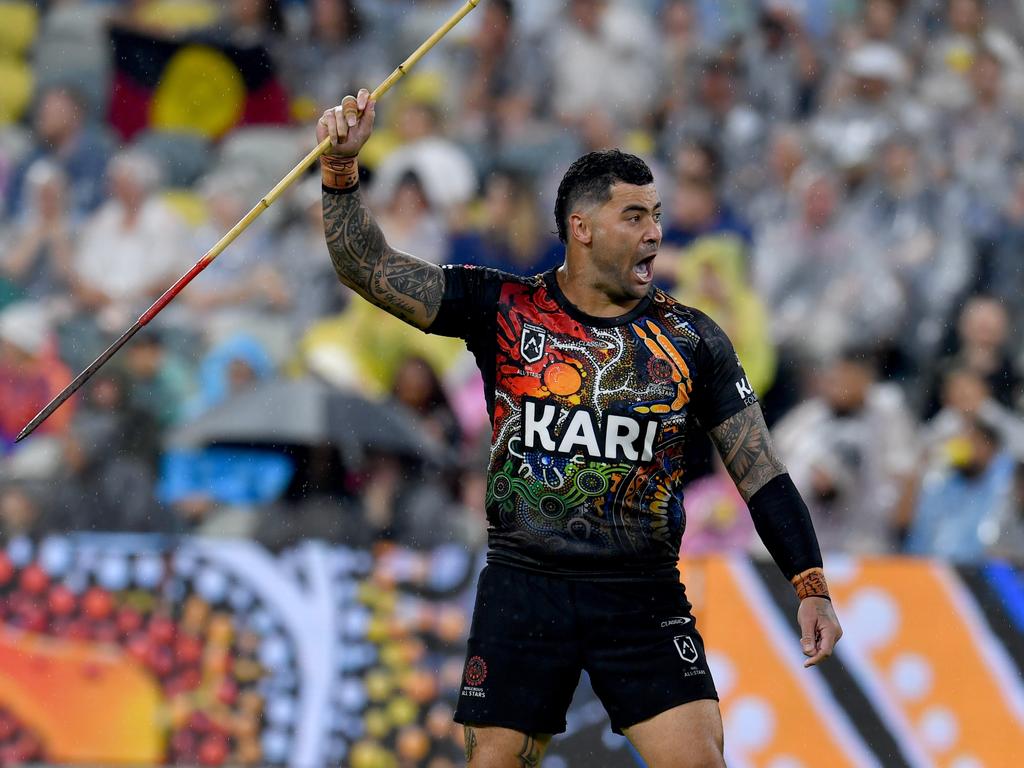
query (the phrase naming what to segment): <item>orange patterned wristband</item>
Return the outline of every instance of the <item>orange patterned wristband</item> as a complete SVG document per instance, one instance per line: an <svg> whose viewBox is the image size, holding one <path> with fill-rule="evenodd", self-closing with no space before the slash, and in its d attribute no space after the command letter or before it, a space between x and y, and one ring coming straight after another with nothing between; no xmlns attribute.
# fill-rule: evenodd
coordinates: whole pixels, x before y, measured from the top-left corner
<svg viewBox="0 0 1024 768"><path fill-rule="evenodd" d="M821 597L831 600L830 595L822 568L810 568L791 578L791 582L795 587L798 598L801 600L807 597Z"/></svg>
<svg viewBox="0 0 1024 768"><path fill-rule="evenodd" d="M338 191L347 191L354 190L359 185L359 171L356 157L339 157L328 155L321 155L322 182L325 187Z"/></svg>

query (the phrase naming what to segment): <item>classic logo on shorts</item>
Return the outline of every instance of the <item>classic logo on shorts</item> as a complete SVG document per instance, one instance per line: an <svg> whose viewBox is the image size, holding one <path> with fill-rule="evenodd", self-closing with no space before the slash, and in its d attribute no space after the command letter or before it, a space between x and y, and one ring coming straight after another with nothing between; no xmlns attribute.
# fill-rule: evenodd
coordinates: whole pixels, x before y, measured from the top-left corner
<svg viewBox="0 0 1024 768"><path fill-rule="evenodd" d="M487 663L479 656L473 656L467 662L465 670L465 680L466 684L474 687L482 685L487 676Z"/></svg>
<svg viewBox="0 0 1024 768"><path fill-rule="evenodd" d="M537 362L543 355L545 350L547 330L539 326L524 323L520 341L520 351L525 362L530 363Z"/></svg>

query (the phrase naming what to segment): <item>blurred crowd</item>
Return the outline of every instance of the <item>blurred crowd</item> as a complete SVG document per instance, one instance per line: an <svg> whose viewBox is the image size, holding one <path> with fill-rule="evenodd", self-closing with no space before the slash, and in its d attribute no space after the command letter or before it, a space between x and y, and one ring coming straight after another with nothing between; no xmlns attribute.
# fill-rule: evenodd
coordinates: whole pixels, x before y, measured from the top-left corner
<svg viewBox="0 0 1024 768"><path fill-rule="evenodd" d="M364 191L391 245L437 263L474 263L527 275L559 264L562 251L550 213L558 180L570 162L586 151L617 145L650 161L665 207L664 243L655 267L661 288L710 314L731 336L827 552L930 554L959 561L1024 556L1024 402L1022 398L1024 289L1024 4L1010 0L486 0L379 105L377 133L362 155ZM460 343L421 335L353 297L336 281L324 242L317 172L297 182L77 395L28 440L13 444L20 428L233 225L312 145L315 116L361 86L372 88L456 8L461 0L58 0L35 2L5 2L0 58L0 539L64 530L124 530L252 536L276 548L310 535L366 547L384 539L424 548L451 540L478 547L487 535L483 507L488 430L479 376ZM167 73L156 92L164 101L127 132L110 100L119 76L110 37L118 29L171 46L191 42L266 50L287 105L287 119L221 129L206 119L223 97L215 77L176 98ZM709 447L693 452L683 552L759 550L742 502Z"/></svg>

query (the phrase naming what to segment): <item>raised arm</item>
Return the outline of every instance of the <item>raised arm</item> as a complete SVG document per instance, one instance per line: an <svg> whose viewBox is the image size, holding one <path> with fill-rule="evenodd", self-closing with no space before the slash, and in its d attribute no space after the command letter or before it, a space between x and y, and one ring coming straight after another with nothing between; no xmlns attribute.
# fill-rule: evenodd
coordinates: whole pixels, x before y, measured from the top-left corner
<svg viewBox="0 0 1024 768"><path fill-rule="evenodd" d="M356 97L346 96L341 105L326 111L317 123L317 141L321 141L329 135L333 146L321 159L324 188L323 197L323 213L327 245L339 280L372 303L402 320L422 329L429 327L438 313L444 289L444 276L440 267L388 246L382 231L365 204L358 189L357 154L372 132L375 105L369 98L369 92L363 88Z"/></svg>
<svg viewBox="0 0 1024 768"><path fill-rule="evenodd" d="M800 600L798 615L802 650L808 658L805 666L815 665L829 656L843 632L831 604L823 570L820 551L808 510L775 450L759 404L755 402L712 429L710 434L730 475L748 506L758 534L782 572L792 583Z"/></svg>

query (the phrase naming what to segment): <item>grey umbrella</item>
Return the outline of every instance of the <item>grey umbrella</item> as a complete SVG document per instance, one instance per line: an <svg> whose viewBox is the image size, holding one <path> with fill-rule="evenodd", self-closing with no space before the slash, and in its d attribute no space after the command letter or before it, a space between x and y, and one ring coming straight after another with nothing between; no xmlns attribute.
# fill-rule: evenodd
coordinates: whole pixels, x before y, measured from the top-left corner
<svg viewBox="0 0 1024 768"><path fill-rule="evenodd" d="M277 378L266 381L212 409L197 421L177 429L168 437L168 445L178 448L197 447L215 443L314 445L328 444L337 447L348 462L358 465L369 451L417 457L436 464L445 465L451 462L451 451L419 428L412 413L395 403L374 401L358 393L337 390L317 378L307 377L296 379Z"/></svg>

